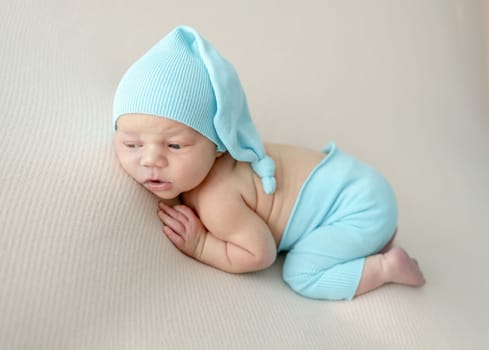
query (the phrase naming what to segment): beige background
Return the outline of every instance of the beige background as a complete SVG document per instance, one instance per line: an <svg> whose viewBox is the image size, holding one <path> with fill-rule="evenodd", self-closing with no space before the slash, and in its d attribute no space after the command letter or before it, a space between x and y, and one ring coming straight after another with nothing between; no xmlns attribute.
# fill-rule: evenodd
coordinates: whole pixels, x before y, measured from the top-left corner
<svg viewBox="0 0 489 350"><path fill-rule="evenodd" d="M488 258L489 230L489 105L488 84L489 2L469 0L280 1L276 0L218 1L17 0L0 2L0 349L464 349L485 349L489 348ZM280 278L281 259L268 271L246 275L229 275L199 264L179 254L160 232L154 199L120 170L111 147L111 102L117 82L129 64L177 24L192 25L202 32L237 68L248 95L250 108L264 139L319 148L332 139L345 150L374 165L390 179L398 195L400 212L399 242L418 258L429 282L422 290L389 286L351 302L327 302L302 299L285 286Z"/></svg>

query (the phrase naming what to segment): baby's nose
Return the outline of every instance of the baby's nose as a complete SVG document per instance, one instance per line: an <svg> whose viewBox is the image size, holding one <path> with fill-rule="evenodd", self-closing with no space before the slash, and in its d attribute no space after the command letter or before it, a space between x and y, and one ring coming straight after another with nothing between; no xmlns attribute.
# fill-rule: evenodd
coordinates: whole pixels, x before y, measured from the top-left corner
<svg viewBox="0 0 489 350"><path fill-rule="evenodd" d="M141 158L141 165L145 167L165 167L167 164L166 158L158 147L146 147L146 148Z"/></svg>

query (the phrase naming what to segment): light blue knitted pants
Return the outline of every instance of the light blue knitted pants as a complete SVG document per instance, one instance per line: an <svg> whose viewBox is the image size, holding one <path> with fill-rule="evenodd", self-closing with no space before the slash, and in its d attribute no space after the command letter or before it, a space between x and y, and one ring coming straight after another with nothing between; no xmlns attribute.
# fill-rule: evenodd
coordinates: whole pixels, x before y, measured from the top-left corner
<svg viewBox="0 0 489 350"><path fill-rule="evenodd" d="M278 252L287 251L282 273L284 280L296 292L309 298L336 300L353 298L357 289L362 274L365 258L381 250L393 236L397 223L397 207L394 193L384 177L367 165L343 153L332 142L323 151L328 154L313 170L304 184L295 203L292 213L278 248Z"/></svg>

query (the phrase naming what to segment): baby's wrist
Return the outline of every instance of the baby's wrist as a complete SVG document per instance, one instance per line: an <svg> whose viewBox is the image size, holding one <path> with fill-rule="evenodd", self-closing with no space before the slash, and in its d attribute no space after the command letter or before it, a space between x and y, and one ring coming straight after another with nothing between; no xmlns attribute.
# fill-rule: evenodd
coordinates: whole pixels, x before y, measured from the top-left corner
<svg viewBox="0 0 489 350"><path fill-rule="evenodd" d="M203 230L203 232L200 236L197 243L196 247L194 251L193 257L198 260L201 260L203 253L206 240L207 236L207 234L206 230Z"/></svg>

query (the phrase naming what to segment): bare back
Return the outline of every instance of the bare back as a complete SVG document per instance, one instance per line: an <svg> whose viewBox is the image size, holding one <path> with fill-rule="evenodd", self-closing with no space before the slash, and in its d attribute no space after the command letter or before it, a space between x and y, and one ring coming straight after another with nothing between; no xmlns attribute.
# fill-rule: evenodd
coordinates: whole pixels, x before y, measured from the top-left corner
<svg viewBox="0 0 489 350"><path fill-rule="evenodd" d="M263 191L260 178L253 172L249 163L237 162L227 154L219 158L203 184L191 192L187 193L183 196L184 203L196 210L201 219L209 215L226 215L226 207L223 201L216 211L216 199L213 193L236 193L236 188L239 195L233 200L243 200L249 208L253 210L268 226L276 244L278 244L285 229L301 187L315 166L324 158L325 154L321 152L295 146L276 144L266 144L265 147L268 155L276 162L276 177L277 187L274 194L268 195ZM205 211L214 211L209 214ZM205 219L202 224L206 225Z"/></svg>

